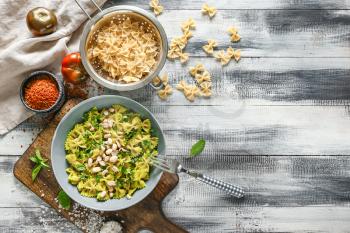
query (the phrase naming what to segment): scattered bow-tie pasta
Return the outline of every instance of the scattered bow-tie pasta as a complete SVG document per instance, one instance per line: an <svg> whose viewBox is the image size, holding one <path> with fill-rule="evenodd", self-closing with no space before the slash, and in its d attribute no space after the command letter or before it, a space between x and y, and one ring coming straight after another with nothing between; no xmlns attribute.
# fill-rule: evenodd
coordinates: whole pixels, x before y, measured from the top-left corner
<svg viewBox="0 0 350 233"><path fill-rule="evenodd" d="M195 80L198 81L196 82L200 84L204 82L211 82L211 77L210 73L206 70L204 71L202 72L204 73L197 73L195 76Z"/></svg>
<svg viewBox="0 0 350 233"><path fill-rule="evenodd" d="M218 10L214 7L210 7L208 4L204 3L206 4L203 4L202 9L202 13L209 16L210 18L214 17L217 11Z"/></svg>
<svg viewBox="0 0 350 233"><path fill-rule="evenodd" d="M208 39L208 44L203 46L204 47L202 47L204 51L208 54L213 54L215 46L216 48L218 44L216 40L210 39L209 41Z"/></svg>
<svg viewBox="0 0 350 233"><path fill-rule="evenodd" d="M160 77L158 76L153 79L152 82L155 86L160 86L160 84L161 84L165 85L163 86L168 85L169 79L167 74L164 74Z"/></svg>
<svg viewBox="0 0 350 233"><path fill-rule="evenodd" d="M202 64L197 64L196 66L192 67L191 66L189 71L191 75L196 81L196 82L200 88L200 92L201 96L208 97L210 97L212 93L211 92L211 85L212 87L211 77L210 73L205 68Z"/></svg>
<svg viewBox="0 0 350 233"><path fill-rule="evenodd" d="M154 14L158 16L159 15L163 12L164 8L164 7L160 5L159 0L151 0L149 4L150 6L153 10Z"/></svg>
<svg viewBox="0 0 350 233"><path fill-rule="evenodd" d="M188 100L192 102L194 101L196 97L200 96L200 92L199 88L195 85L191 85L187 83L183 80L181 80L176 87L177 90L182 91L185 96Z"/></svg>
<svg viewBox="0 0 350 233"><path fill-rule="evenodd" d="M164 88L158 91L158 96L163 100L167 99L169 95L171 95L173 91L172 92L172 87L169 85L165 85Z"/></svg>
<svg viewBox="0 0 350 233"><path fill-rule="evenodd" d="M170 49L169 49L167 57L170 59L174 60L175 59L179 59L181 63L185 63L187 62L189 58L189 54L183 52L187 44L189 39L191 38L193 34L190 30L195 29L196 23L195 25L195 21L191 18L181 24L181 28L183 32L183 36L173 38L170 43Z"/></svg>
<svg viewBox="0 0 350 233"><path fill-rule="evenodd" d="M237 62L240 60L240 54L241 56L240 50L235 50L231 47L229 47L226 51L222 50L219 51L213 55L217 60L219 60L222 66L227 65L233 57Z"/></svg>
<svg viewBox="0 0 350 233"><path fill-rule="evenodd" d="M200 64L195 65L194 67L190 67L189 71L191 75L191 76L195 77L196 75L197 74L203 72L205 70L204 65L199 63Z"/></svg>
<svg viewBox="0 0 350 233"><path fill-rule="evenodd" d="M234 27L230 27L228 30L229 35L230 33L231 40L232 42L236 42L240 41L241 38L239 34L238 35L238 30Z"/></svg>
<svg viewBox="0 0 350 233"><path fill-rule="evenodd" d="M150 33L145 30L148 30L138 22L134 21L127 17L123 22L116 20L112 20L94 33L88 43L88 59L96 71L102 76L111 81L125 83L136 82L147 76L152 71L156 64L160 49L160 45L156 38Z"/></svg>
<svg viewBox="0 0 350 233"><path fill-rule="evenodd" d="M200 85L201 93L202 96L206 97L210 97L212 95L211 88L211 82L209 81L204 81L206 82L202 82Z"/></svg>

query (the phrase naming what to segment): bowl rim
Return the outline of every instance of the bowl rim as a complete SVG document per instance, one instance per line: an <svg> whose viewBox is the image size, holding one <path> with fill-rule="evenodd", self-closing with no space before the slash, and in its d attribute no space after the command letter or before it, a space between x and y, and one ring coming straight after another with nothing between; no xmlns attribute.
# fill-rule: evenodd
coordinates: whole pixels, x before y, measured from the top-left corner
<svg viewBox="0 0 350 233"><path fill-rule="evenodd" d="M85 203L82 198L86 198L80 195L81 198L75 198L70 195L70 191L66 188L67 186L61 184L61 179L59 179L57 174L60 172L66 172L64 171L58 171L56 166L54 165L56 160L54 154L53 155L54 142L58 132L57 130L60 126L64 124L65 120L74 112L82 106L90 102L101 99L110 98L123 99L132 103L136 105L144 110L151 116L153 121L158 125L160 135L163 139L164 145L164 153L166 150L166 140L162 129L158 121L152 113L144 106L136 101L126 97L117 95L103 95L99 96L96 96L85 100L81 102L69 110L62 118L56 128L51 142L51 147L50 151L51 157L51 164L54 176L62 190L73 200L81 205L86 207L92 209L100 211L116 211L128 208L135 205L143 200L156 188L163 173L163 171L155 167L157 173L155 174L154 181L154 186L145 191L143 196L137 200L130 204L125 205L121 208L111 208L97 207L96 205L92 205ZM117 200L127 199L126 197L119 199L114 199ZM102 203L106 203L111 200L107 200L106 202L100 202ZM135 191L144 190L146 188ZM66 183L70 186L72 184ZM147 180L146 183L147 184L149 180ZM134 199L132 197L130 200Z"/></svg>
<svg viewBox="0 0 350 233"><path fill-rule="evenodd" d="M84 27L82 35L80 41L79 49L81 56L83 65L89 75L99 84L105 87L113 90L124 91L129 91L138 89L143 87L150 83L160 72L163 68L166 62L168 50L168 41L166 33L163 27L157 18L150 13L143 9L138 7L127 5L119 5L107 8L103 10L94 16L88 21ZM98 21L106 15L118 11L130 11L134 13L138 14L148 19L157 28L161 38L162 44L162 51L165 51L161 55L159 62L155 70L151 74L137 82L127 84L123 84L110 81L100 76L91 65L87 57L85 48L89 33L90 33L91 29L95 24Z"/></svg>
<svg viewBox="0 0 350 233"><path fill-rule="evenodd" d="M64 93L64 88L62 83L58 78L57 76L52 73L51 72L42 70L43 71L35 71L29 74L22 82L20 88L20 97L21 101L23 104L27 109L37 113L47 113L51 111L56 108L56 107L59 103L63 97ZM44 74L49 76L57 85L59 93L59 95L55 103L49 108L40 110L31 108L26 102L24 98L24 95L25 89L29 82L33 79L39 76Z"/></svg>

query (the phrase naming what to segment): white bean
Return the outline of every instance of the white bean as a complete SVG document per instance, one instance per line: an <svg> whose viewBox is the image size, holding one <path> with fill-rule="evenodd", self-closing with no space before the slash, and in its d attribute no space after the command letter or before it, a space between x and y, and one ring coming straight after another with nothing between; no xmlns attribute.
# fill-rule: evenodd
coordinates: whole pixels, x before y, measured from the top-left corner
<svg viewBox="0 0 350 233"><path fill-rule="evenodd" d="M106 163L103 161L99 161L99 164L102 166L106 166Z"/></svg>
<svg viewBox="0 0 350 233"><path fill-rule="evenodd" d="M108 172L108 170L106 169L102 171L102 174L103 176L107 174Z"/></svg>
<svg viewBox="0 0 350 233"><path fill-rule="evenodd" d="M92 168L91 172L92 170L92 173L97 173L101 171L102 169L99 167L96 167Z"/></svg>
<svg viewBox="0 0 350 233"><path fill-rule="evenodd" d="M118 172L119 171L117 167L116 166L112 166L112 170L115 172Z"/></svg>
<svg viewBox="0 0 350 233"><path fill-rule="evenodd" d="M107 185L111 187L117 186L116 185L115 181L107 181Z"/></svg>
<svg viewBox="0 0 350 233"><path fill-rule="evenodd" d="M93 127L92 127L88 130L93 131L96 129Z"/></svg>
<svg viewBox="0 0 350 233"><path fill-rule="evenodd" d="M115 193L111 192L109 194L110 198L112 198L114 194Z"/></svg>
<svg viewBox="0 0 350 233"><path fill-rule="evenodd" d="M96 159L97 162L100 162L102 160L101 156L98 156Z"/></svg>
<svg viewBox="0 0 350 233"><path fill-rule="evenodd" d="M92 158L88 158L88 167L91 167L93 163L93 159Z"/></svg>
<svg viewBox="0 0 350 233"><path fill-rule="evenodd" d="M111 156L109 160L111 163L115 163L117 161L118 157L114 155L112 156Z"/></svg>
<svg viewBox="0 0 350 233"><path fill-rule="evenodd" d="M108 111L104 111L103 113L106 117L107 115L108 117L109 113Z"/></svg>
<svg viewBox="0 0 350 233"><path fill-rule="evenodd" d="M104 138L107 139L111 137L111 135L112 134L108 133L104 135Z"/></svg>
<svg viewBox="0 0 350 233"><path fill-rule="evenodd" d="M112 144L112 150L115 151L116 151L118 147L117 144Z"/></svg>
<svg viewBox="0 0 350 233"><path fill-rule="evenodd" d="M105 162L107 162L111 159L110 158L109 156L105 156L104 159Z"/></svg>
<svg viewBox="0 0 350 233"><path fill-rule="evenodd" d="M110 146L113 142L111 138L108 138L107 143L108 144L110 144Z"/></svg>
<svg viewBox="0 0 350 233"><path fill-rule="evenodd" d="M115 111L115 109L113 108L109 108L109 112L114 113Z"/></svg>
<svg viewBox="0 0 350 233"><path fill-rule="evenodd" d="M106 191L102 191L99 196L102 198L104 198L106 196L107 192Z"/></svg>
<svg viewBox="0 0 350 233"><path fill-rule="evenodd" d="M106 155L108 155L112 153L114 151L111 149L107 149L105 152Z"/></svg>

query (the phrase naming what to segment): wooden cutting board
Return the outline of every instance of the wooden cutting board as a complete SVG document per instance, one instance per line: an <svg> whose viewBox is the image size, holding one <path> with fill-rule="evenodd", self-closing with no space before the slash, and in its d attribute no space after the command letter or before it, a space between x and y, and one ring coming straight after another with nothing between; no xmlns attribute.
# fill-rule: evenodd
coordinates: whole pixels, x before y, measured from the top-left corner
<svg viewBox="0 0 350 233"><path fill-rule="evenodd" d="M74 106L81 101L77 99L72 99L67 102L43 131L39 135L16 163L13 171L16 178L20 181L43 200L55 209L68 220L79 227L83 232L98 232L104 221L115 220L119 222L123 228L123 232L131 233L136 232L141 229L149 229L157 233L165 233L169 232L173 233L187 232L167 219L163 213L161 206L162 201L170 191L174 189L178 182L178 176L174 174L164 173L155 189L144 200L133 206L124 210L113 212L103 212L91 210L74 203L69 211L60 208L55 198L60 190L60 188L51 169L42 169L34 183L31 179L31 172L34 164L28 159L34 152L36 148L39 148L43 156L47 158L51 163L50 159L51 141L56 128L63 116Z"/></svg>

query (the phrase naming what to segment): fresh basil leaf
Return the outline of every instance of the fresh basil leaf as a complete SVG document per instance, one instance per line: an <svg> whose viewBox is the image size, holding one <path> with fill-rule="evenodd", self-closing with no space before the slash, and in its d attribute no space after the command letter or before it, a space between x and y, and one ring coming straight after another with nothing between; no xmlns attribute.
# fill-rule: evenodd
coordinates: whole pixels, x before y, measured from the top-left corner
<svg viewBox="0 0 350 233"><path fill-rule="evenodd" d="M42 165L41 164L37 164L32 171L32 181L34 181L39 173L42 167Z"/></svg>
<svg viewBox="0 0 350 233"><path fill-rule="evenodd" d="M40 162L37 158L36 156L32 156L29 158L32 162L36 163L40 163Z"/></svg>
<svg viewBox="0 0 350 233"><path fill-rule="evenodd" d="M199 141L192 146L190 153L190 157L193 157L198 155L204 150L205 146L205 141L204 139L200 139Z"/></svg>
<svg viewBox="0 0 350 233"><path fill-rule="evenodd" d="M43 167L50 168L50 167L45 161L41 161L40 163Z"/></svg>
<svg viewBox="0 0 350 233"><path fill-rule="evenodd" d="M60 192L58 194L57 199L60 205L65 209L69 210L71 206L71 200L69 196L62 190L60 190Z"/></svg>
<svg viewBox="0 0 350 233"><path fill-rule="evenodd" d="M39 149L36 149L35 151L35 155L38 159L40 161L44 161L44 159L42 157Z"/></svg>

